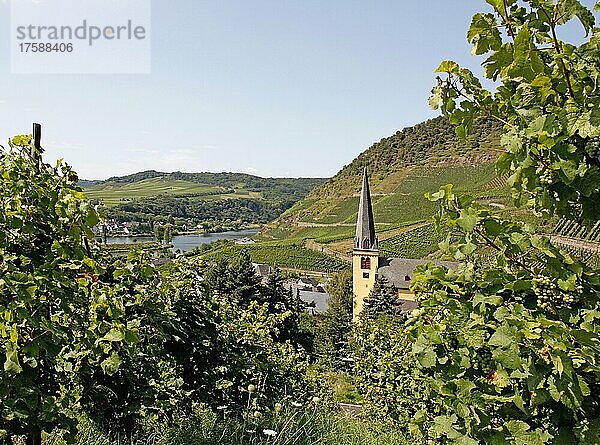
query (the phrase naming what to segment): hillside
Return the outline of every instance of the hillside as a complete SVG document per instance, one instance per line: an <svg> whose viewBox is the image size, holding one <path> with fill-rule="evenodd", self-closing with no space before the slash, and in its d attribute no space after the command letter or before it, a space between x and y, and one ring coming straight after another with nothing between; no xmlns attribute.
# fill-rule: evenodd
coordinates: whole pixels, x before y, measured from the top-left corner
<svg viewBox="0 0 600 445"><path fill-rule="evenodd" d="M537 223L532 215L512 208L509 203L510 194L505 180L497 177L493 163L498 154L499 127L491 122L481 122L475 126L473 134L465 141L457 137L453 127L443 118L439 117L400 131L372 145L332 178L322 184L261 231L260 238L266 241L294 239L296 243L303 243L308 247L348 258L351 251L363 167L367 166L369 171L374 214L382 251L387 255L418 258L435 255L440 237L435 232L431 219L437 207L425 199L423 194L436 190L442 185L453 183L457 191L470 194L494 208L510 212L522 219Z"/></svg>
<svg viewBox="0 0 600 445"><path fill-rule="evenodd" d="M87 195L102 205L109 217L118 221L159 222L168 222L175 225L194 226L201 223L228 224L233 222L244 223L264 223L277 217L324 180L319 178L265 178L239 173L193 173L145 171L126 176L111 178L93 183L84 189Z"/></svg>
<svg viewBox="0 0 600 445"><path fill-rule="evenodd" d="M500 128L494 121L481 121L475 125L473 133L464 141L457 137L453 126L441 116L400 130L376 143L364 151L349 164L343 167L341 171L311 193L313 197L344 196L358 194L363 167L367 166L371 173L371 189L379 193L393 193L403 179L408 167L423 166L459 166L466 165L491 163L497 156L499 132Z"/></svg>

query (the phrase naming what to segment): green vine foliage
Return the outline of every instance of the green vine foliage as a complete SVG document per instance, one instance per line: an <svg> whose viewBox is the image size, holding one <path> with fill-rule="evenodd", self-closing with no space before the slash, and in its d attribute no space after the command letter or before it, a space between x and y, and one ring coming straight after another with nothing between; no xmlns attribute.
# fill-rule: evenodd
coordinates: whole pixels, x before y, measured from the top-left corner
<svg viewBox="0 0 600 445"><path fill-rule="evenodd" d="M17 136L10 141L10 151L0 155L0 315L0 345L5 354L0 375L0 427L7 441L14 434L28 434L33 443L38 443L43 430L58 428L73 432L76 424L74 409L86 400L87 392L83 391L82 382L87 375L99 372L108 376L117 373L125 356L134 354L143 337L141 333L142 317L131 316L134 311L144 315L147 302L131 280L133 273L136 280L149 282L153 273L146 261L140 266L133 257L126 264L109 272L93 242L91 227L99 221L99 215L77 185L77 175L67 166L59 162L55 167L41 162L41 155L32 145L31 136ZM159 307L161 302L153 302L153 307Z"/></svg>
<svg viewBox="0 0 600 445"><path fill-rule="evenodd" d="M519 222L505 220L467 196L457 196L449 184L427 197L440 205L435 219L439 228L450 232L439 248L462 264L455 272L432 264L417 269L412 285L420 303L404 324L363 323L357 330L357 372L371 411L401 424L427 443L478 444L600 444L600 300L600 275ZM600 29L595 28L594 15L576 0L540 1L487 0L494 12L475 15L467 36L476 55L487 55L483 64L486 77L501 82L495 92L486 91L471 72L450 61L442 63L438 71L446 73L446 79L439 78L430 102L455 124L460 135L467 136L476 118L495 119L503 123L502 145L505 150L496 164L499 174L509 173L514 202L547 216L559 214L569 219L599 219L600 163L597 149L600 129ZM558 40L560 26L572 19L579 20L588 36L580 46L571 45Z"/></svg>
<svg viewBox="0 0 600 445"><path fill-rule="evenodd" d="M256 278L248 254L241 254L236 260L214 264L183 258L158 271L143 253L131 251L126 258L113 258L95 244L92 229L101 217L77 185L77 175L62 162L53 167L42 162L41 153L32 146L31 136L17 136L10 141L10 151L0 154L0 348L4 355L0 372L0 442L11 444L13 436L26 435L28 444L41 444L42 432L63 431L65 439L73 439L79 419L85 418L110 434L130 435L150 423L169 422L174 416L202 406L227 415L248 416L259 425L261 416L286 400L300 402L319 392L315 379L308 377L307 358L301 344L299 301L280 287L281 277L275 275L265 286Z"/></svg>
<svg viewBox="0 0 600 445"><path fill-rule="evenodd" d="M171 417L173 403L183 397L182 380L164 353L164 343L170 338L167 328L173 313L169 295L162 293L156 285L162 278L144 254L132 250L125 259L114 259L103 256L99 261L105 266L96 283L88 283L90 302L89 313L90 321L84 325L88 348L83 355L77 378L81 389L80 412L84 412L100 428L110 433L131 434L141 426L141 422L155 419L166 420ZM111 324L105 328L100 327L107 322Z"/></svg>
<svg viewBox="0 0 600 445"><path fill-rule="evenodd" d="M300 338L296 330L302 308L291 304L291 293L280 286L280 277L276 274L263 286L254 272L250 258L245 254L230 262L221 261L215 265L199 260L180 260L163 273L162 292L172 298L172 315L168 323L168 336L165 351L182 379L186 397L178 403L178 410L189 410L199 404L227 414L248 414L244 411L262 414L288 399L301 400L300 394L308 394L311 383L306 380L307 358L303 348L295 341Z"/></svg>
<svg viewBox="0 0 600 445"><path fill-rule="evenodd" d="M505 150L497 164L499 175L510 174L509 180L516 203L530 205L543 214L554 214L591 219L600 218L600 129L600 28L596 27L593 13L576 0L536 0L528 1L506 0L487 0L494 12L475 14L466 37L473 46L472 54L487 56L483 64L485 77L500 83L496 92L491 92L483 88L480 80L469 70L452 61L443 61L437 71L446 77L439 78L430 100L431 107L440 109L458 128L458 135L466 136L472 129L474 120L491 117L505 125L501 142ZM560 27L573 19L578 20L587 36L583 44L577 46L559 40Z"/></svg>
<svg viewBox="0 0 600 445"><path fill-rule="evenodd" d="M64 412L79 396L72 382L73 366L68 358L69 352L62 349L63 344L79 345L81 313L75 313L74 306L81 306L86 299L88 276L98 273L97 266L84 247L80 237L89 233L88 223L96 223L98 216L93 206L77 206L78 190L68 168L61 165L54 167L44 166L41 170L32 149L31 136L20 136L10 142L15 155L3 154L0 160L0 192L2 197L0 219L0 343L5 354L0 375L0 427L5 433L21 433L43 429L48 423L68 428L73 426ZM54 276L49 270L61 271Z"/></svg>

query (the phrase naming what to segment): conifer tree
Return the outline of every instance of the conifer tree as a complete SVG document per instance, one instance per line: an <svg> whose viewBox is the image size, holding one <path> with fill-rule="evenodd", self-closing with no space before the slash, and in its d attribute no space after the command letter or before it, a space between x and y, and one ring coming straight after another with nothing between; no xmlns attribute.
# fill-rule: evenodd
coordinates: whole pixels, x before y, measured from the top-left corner
<svg viewBox="0 0 600 445"><path fill-rule="evenodd" d="M172 239L172 233L171 226L169 225L167 225L164 230L163 239L164 244L167 245L171 243Z"/></svg>
<svg viewBox="0 0 600 445"><path fill-rule="evenodd" d="M374 286L370 293L368 298L365 299L363 309L360 315L362 319L373 319L377 318L381 315L386 315L396 317L402 316L402 305L397 295L397 289L393 286L389 286L384 278L377 278Z"/></svg>
<svg viewBox="0 0 600 445"><path fill-rule="evenodd" d="M350 334L352 327L352 307L353 303L352 282L352 276L351 271L344 271L334 275L327 286L327 290L330 296L327 310L321 317L316 327L315 344L315 349L318 353L322 354L331 359L346 356L348 355L348 343Z"/></svg>

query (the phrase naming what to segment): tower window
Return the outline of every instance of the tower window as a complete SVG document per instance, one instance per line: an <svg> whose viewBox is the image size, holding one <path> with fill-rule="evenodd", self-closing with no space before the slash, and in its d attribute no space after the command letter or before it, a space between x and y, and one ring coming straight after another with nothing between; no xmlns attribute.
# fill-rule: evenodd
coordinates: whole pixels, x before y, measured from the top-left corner
<svg viewBox="0 0 600 445"><path fill-rule="evenodd" d="M405 275L405 281L411 281L411 277L409 275Z"/></svg>
<svg viewBox="0 0 600 445"><path fill-rule="evenodd" d="M369 273L367 272L363 272L363 278L368 279L369 277Z"/></svg>
<svg viewBox="0 0 600 445"><path fill-rule="evenodd" d="M361 269L370 269L371 266L370 259L369 257L361 257Z"/></svg>

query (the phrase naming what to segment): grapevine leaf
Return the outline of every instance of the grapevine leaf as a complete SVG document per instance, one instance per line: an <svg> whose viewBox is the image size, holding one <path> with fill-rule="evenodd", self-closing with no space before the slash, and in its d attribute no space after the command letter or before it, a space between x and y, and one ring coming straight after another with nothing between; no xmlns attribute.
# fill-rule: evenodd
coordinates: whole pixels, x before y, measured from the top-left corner
<svg viewBox="0 0 600 445"><path fill-rule="evenodd" d="M12 342L7 342L6 345L5 358L4 369L7 373L12 374L17 374L21 372L22 368L19 362L18 356L18 352L16 344Z"/></svg>
<svg viewBox="0 0 600 445"><path fill-rule="evenodd" d="M454 427L454 423L452 418L448 416L437 416L434 420L432 429L434 433L437 437L441 437L445 435L451 439L455 439L462 436Z"/></svg>
<svg viewBox="0 0 600 445"><path fill-rule="evenodd" d="M452 443L458 445L478 445L479 441L463 435L455 439L454 439Z"/></svg>
<svg viewBox="0 0 600 445"><path fill-rule="evenodd" d="M101 363L101 366L104 372L108 375L113 375L118 371L121 364L121 360L119 356L115 351L110 356Z"/></svg>
<svg viewBox="0 0 600 445"><path fill-rule="evenodd" d="M424 353L419 356L419 361L424 368L431 368L435 366L437 362L437 355L434 349L432 348L428 348Z"/></svg>
<svg viewBox="0 0 600 445"><path fill-rule="evenodd" d="M125 337L123 330L118 328L113 328L101 339L103 340L111 342L118 342L122 341Z"/></svg>
<svg viewBox="0 0 600 445"><path fill-rule="evenodd" d="M506 427L510 432L515 445L542 445L546 444L548 440L553 437L547 432L538 429L531 431L529 425L522 421L512 420L506 423Z"/></svg>
<svg viewBox="0 0 600 445"><path fill-rule="evenodd" d="M457 74L459 69L459 65L456 62L447 60L442 62L441 63L438 67L435 72L440 72L452 74Z"/></svg>
<svg viewBox="0 0 600 445"><path fill-rule="evenodd" d="M457 220L457 224L463 229L467 232L472 232L477 225L480 219L477 211L470 207L462 210L461 209L460 216Z"/></svg>
<svg viewBox="0 0 600 445"><path fill-rule="evenodd" d="M493 14L478 13L474 15L469 29L467 33L467 40L473 44L473 49L472 51L474 55L480 55L492 50L497 50L502 43L501 37L497 25L496 20Z"/></svg>
<svg viewBox="0 0 600 445"><path fill-rule="evenodd" d="M504 367L511 370L518 369L522 366L522 360L519 354L518 348L509 348L507 349L497 348L493 350L492 355L495 361L499 363Z"/></svg>
<svg viewBox="0 0 600 445"><path fill-rule="evenodd" d="M577 0L559 0L556 6L557 6L559 20L556 23L561 24L565 23L575 16L577 17L584 28L586 35L591 31L595 24L595 19L593 14L589 9L585 7Z"/></svg>
<svg viewBox="0 0 600 445"><path fill-rule="evenodd" d="M494 332L494 333L490 338L488 343L492 346L505 347L509 347L514 343L517 329L504 325Z"/></svg>

